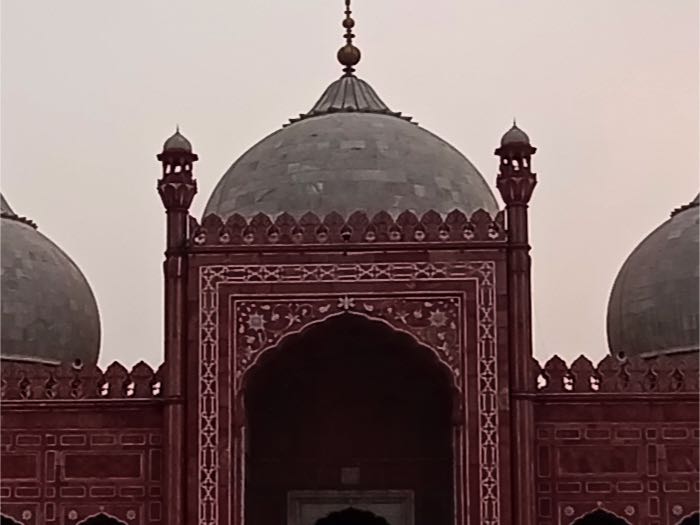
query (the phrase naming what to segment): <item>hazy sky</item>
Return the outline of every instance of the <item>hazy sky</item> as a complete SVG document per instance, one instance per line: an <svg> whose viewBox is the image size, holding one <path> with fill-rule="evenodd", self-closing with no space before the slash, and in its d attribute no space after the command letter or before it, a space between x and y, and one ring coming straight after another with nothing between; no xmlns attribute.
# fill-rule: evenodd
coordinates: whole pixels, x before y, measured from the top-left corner
<svg viewBox="0 0 700 525"><path fill-rule="evenodd" d="M102 319L102 365L117 359L129 365L143 358L154 365L162 361L162 258L165 218L155 185L161 171L154 156L178 122L202 159L195 167L200 190L192 210L198 216L221 175L248 147L299 113L308 110L340 70L334 58L341 41L342 0L119 1L87 0L2 0L1 188L16 212L29 216L80 265L96 293ZM391 109L405 113L461 150L478 167L493 188L498 163L492 152L514 115L539 149L533 163L540 180L531 204L531 233L534 260L535 352L540 359L558 353L569 360L582 352L596 360L606 355L605 316L608 295L619 267L635 245L676 207L691 200L698 191L698 0L354 0L357 42L363 53L357 74L370 82Z"/></svg>

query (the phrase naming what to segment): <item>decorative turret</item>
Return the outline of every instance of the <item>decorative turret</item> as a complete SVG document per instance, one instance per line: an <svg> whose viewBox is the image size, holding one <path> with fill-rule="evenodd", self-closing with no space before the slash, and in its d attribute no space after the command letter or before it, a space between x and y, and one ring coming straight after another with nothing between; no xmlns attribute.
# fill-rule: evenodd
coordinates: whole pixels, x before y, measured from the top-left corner
<svg viewBox="0 0 700 525"><path fill-rule="evenodd" d="M197 185L192 172L193 163L198 160L198 156L192 151L192 146L189 140L181 134L178 126L175 133L165 141L162 152L157 155L157 159L163 164L162 178L158 182L158 191L168 215L168 238L167 247L170 249L182 246L187 237L187 222L188 210L197 191Z"/></svg>
<svg viewBox="0 0 700 525"><path fill-rule="evenodd" d="M507 207L513 205L524 205L528 204L537 181L536 176L531 170L531 156L536 152L536 148L531 145L528 135L518 127L514 119L513 126L503 136L501 140L501 146L494 151L501 159L499 172L496 184Z"/></svg>
<svg viewBox="0 0 700 525"><path fill-rule="evenodd" d="M494 151L501 158L496 184L506 205L506 217L508 237L507 265L508 281L508 308L510 379L511 396L510 401L512 430L515 447L513 453L513 475L515 479L515 492L518 496L518 503L514 509L514 523L521 525L531 525L535 523L534 509L535 496L532 488L534 456L534 410L530 401L521 395L530 395L533 390L530 379L532 375L531 260L529 254L530 248L528 238L528 204L537 181L536 176L531 170L531 157L536 151L525 132L518 128L514 120L512 128L503 135L500 147Z"/></svg>
<svg viewBox="0 0 700 525"><path fill-rule="evenodd" d="M165 141L162 152L156 156L163 168L157 187L167 214L167 240L164 266L164 301L165 305L164 328L165 375L168 379L162 395L169 400L164 412L164 433L165 437L164 456L164 499L168 502L164 510L164 521L173 525L184 525L181 503L184 499L184 442L180 430L186 426L184 404L184 379L186 371L186 356L187 326L183 321L187 316L185 304L188 277L186 243L188 238L189 208L197 191L197 185L192 172L193 163L198 160L189 140L183 136L177 128L175 133Z"/></svg>

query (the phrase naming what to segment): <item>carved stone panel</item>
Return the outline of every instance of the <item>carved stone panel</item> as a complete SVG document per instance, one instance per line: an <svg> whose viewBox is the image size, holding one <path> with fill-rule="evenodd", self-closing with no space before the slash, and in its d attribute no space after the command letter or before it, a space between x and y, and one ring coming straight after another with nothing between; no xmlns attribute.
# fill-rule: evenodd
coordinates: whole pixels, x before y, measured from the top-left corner
<svg viewBox="0 0 700 525"><path fill-rule="evenodd" d="M479 510L480 524L495 525L500 523L498 380L496 352L495 263L491 261L464 262L241 265L214 265L199 267L198 410L198 522L202 525L218 525L224 516L232 516L232 523L242 524L243 480L245 456L234 422L236 411L242 408L246 374L266 352L283 349L284 339L328 318L344 314L358 315L385 323L398 331L408 334L435 354L436 359L449 371L457 392L461 392L461 411L471 406L476 416L469 424L479 443L473 455L467 443L469 431L457 431L455 435L455 523L460 523L467 510L470 483L477 491L478 502L472 502ZM469 400L465 387L467 359L473 359L475 399ZM472 355L467 355L466 338L471 329L476 346ZM464 292L465 282L471 286L469 305ZM471 312L473 326L467 325L467 311ZM222 450L230 451L230 460L221 455ZM479 466L472 472L467 472L470 464ZM406 291L406 283L412 283L411 292Z"/></svg>

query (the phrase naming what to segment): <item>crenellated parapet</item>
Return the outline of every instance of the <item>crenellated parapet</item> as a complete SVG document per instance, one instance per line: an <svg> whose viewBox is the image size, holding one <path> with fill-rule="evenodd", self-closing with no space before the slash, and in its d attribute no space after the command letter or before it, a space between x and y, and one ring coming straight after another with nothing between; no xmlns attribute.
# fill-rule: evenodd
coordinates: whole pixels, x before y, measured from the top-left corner
<svg viewBox="0 0 700 525"><path fill-rule="evenodd" d="M55 366L9 362L3 363L1 374L1 400L6 401L31 401L113 399L146 399L161 398L163 389L163 366L154 371L150 366L142 361L129 370L118 362L114 362L103 371L96 365L77 366L66 364Z"/></svg>
<svg viewBox="0 0 700 525"><path fill-rule="evenodd" d="M457 209L444 216L434 211L429 211L420 216L412 212L404 212L394 219L389 213L381 212L371 216L359 210L346 218L334 212L322 217L308 212L298 219L285 212L275 218L261 213L249 219L234 213L225 222L218 215L210 214L199 223L194 218L190 218L191 243L192 247L221 246L297 245L368 244L388 243L392 244L433 243L503 243L507 238L502 211L493 216L483 210L479 210L468 216Z"/></svg>
<svg viewBox="0 0 700 525"><path fill-rule="evenodd" d="M581 355L569 365L556 354L542 366L536 360L532 361L533 365L532 376L538 393L548 394L565 393L663 393L698 392L698 356L688 356L684 358L663 356L655 359L632 358L622 361L612 356L608 356L595 365L585 356Z"/></svg>

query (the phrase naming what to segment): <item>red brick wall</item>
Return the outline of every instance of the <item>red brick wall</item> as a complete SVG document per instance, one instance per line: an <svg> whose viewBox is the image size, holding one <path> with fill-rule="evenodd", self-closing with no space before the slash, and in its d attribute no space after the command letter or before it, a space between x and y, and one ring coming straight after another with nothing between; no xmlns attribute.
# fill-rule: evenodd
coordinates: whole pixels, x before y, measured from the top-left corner
<svg viewBox="0 0 700 525"><path fill-rule="evenodd" d="M698 477L699 450L698 397L696 383L696 365L692 363L640 361L619 365L608 359L595 370L579 365L568 368L560 362L550 363L541 371L550 384L541 386L535 402L537 525L564 525L600 506L618 515L634 525L673 525L698 507L699 482ZM669 378L678 377L677 370L685 371L687 381L672 382Z"/></svg>
<svg viewBox="0 0 700 525"><path fill-rule="evenodd" d="M2 480L0 486L3 513L11 516L25 524L73 524L102 510L127 523L160 523L162 422L160 403L131 401L125 403L101 405L85 401L68 403L50 402L37 407L4 406L2 417Z"/></svg>

